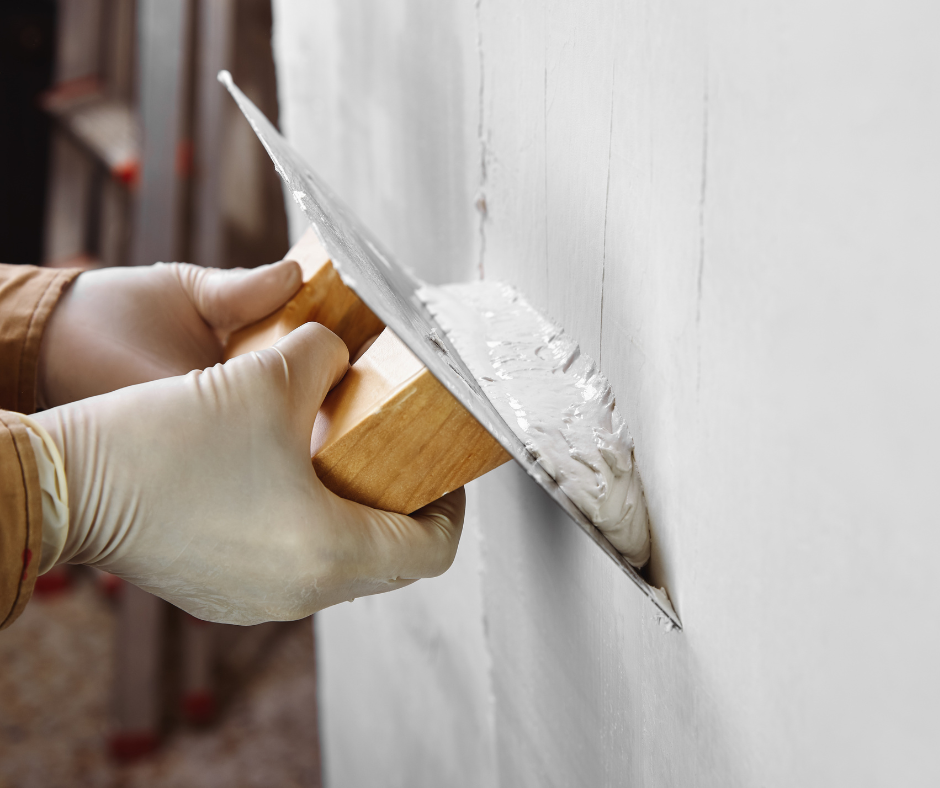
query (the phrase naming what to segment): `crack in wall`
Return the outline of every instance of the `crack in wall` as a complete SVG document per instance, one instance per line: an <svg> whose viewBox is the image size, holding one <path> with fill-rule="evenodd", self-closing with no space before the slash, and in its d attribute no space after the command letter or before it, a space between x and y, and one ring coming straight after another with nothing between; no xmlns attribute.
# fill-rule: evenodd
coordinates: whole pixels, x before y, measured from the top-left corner
<svg viewBox="0 0 940 788"><path fill-rule="evenodd" d="M547 35L546 42L543 52L543 64L544 68L543 77L543 185L545 214L544 219L544 239L545 243L544 256L546 291L550 292L548 286L550 270L549 259L549 217L548 166L548 119L547 82L548 77L547 56Z"/></svg>
<svg viewBox="0 0 940 788"><path fill-rule="evenodd" d="M700 392L701 374L701 316L706 246L705 229L705 218L707 191L708 137L709 127L709 98L708 67L706 62L704 77L703 102L703 111L701 181L699 199L699 254L697 280L696 309L697 357L696 394Z"/></svg>
<svg viewBox="0 0 940 788"><path fill-rule="evenodd" d="M475 0L475 15L477 31L476 40L479 68L478 109L478 123L477 132L479 148L479 184L474 204L479 216L478 232L479 242L479 249L477 266L479 279L484 279L485 271L486 231L487 209L486 194L485 190L487 177L487 157L488 153L485 126L485 64L482 31L481 6L481 0Z"/></svg>
<svg viewBox="0 0 940 788"><path fill-rule="evenodd" d="M603 369L603 331L606 269L606 254L609 196L611 173L612 143L612 136L614 109L615 85L615 65L612 65L610 111L607 170L603 232L601 289L600 312L598 366Z"/></svg>
<svg viewBox="0 0 940 788"><path fill-rule="evenodd" d="M488 549L482 526L478 520L476 531L479 543L478 583L487 695L487 723L489 727L488 748L494 770L493 777L498 781L497 693L495 687L495 668L487 613L486 574L488 564ZM479 184L474 206L479 214L478 234L479 238L478 275L480 280L485 279L486 224L488 211L486 197L488 147L486 133L485 100L485 59L483 41L483 25L481 9L482 0L475 0L474 9L477 30L476 41L479 68L478 106Z"/></svg>

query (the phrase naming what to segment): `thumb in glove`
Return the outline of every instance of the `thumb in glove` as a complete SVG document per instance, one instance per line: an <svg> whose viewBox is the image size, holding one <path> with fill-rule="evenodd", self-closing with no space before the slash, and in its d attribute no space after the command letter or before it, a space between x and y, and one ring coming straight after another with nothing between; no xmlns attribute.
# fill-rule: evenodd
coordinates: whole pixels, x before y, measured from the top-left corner
<svg viewBox="0 0 940 788"><path fill-rule="evenodd" d="M79 275L59 301L46 326L40 352L39 375L40 405L52 407L150 380L177 375L216 364L222 359L222 343L227 333L266 316L287 301L301 285L301 269L295 262L284 261L254 269L221 270L176 263L130 268L110 268L85 272Z"/></svg>

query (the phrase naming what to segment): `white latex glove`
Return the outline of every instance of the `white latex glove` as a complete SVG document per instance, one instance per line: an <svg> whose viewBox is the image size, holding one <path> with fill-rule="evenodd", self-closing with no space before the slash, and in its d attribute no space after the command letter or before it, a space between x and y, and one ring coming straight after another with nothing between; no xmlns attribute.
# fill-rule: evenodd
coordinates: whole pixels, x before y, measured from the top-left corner
<svg viewBox="0 0 940 788"><path fill-rule="evenodd" d="M178 263L95 270L80 274L59 301L44 330L39 369L39 400L42 407L51 407L111 391L122 387L205 368L222 360L222 341L228 333L258 320L276 310L298 290L303 279L298 263L286 261L253 269L219 270Z"/></svg>
<svg viewBox="0 0 940 788"><path fill-rule="evenodd" d="M319 324L306 324L266 350L245 355L203 371L131 387L43 412L33 417L49 433L63 457L68 481L70 521L63 551L56 561L96 565L125 579L203 619L245 625L263 621L297 619L339 602L399 588L417 579L442 574L453 561L463 521L465 498L461 489L409 517L375 510L336 497L317 480L308 451L314 420L322 400L347 370L347 349L341 340Z"/></svg>

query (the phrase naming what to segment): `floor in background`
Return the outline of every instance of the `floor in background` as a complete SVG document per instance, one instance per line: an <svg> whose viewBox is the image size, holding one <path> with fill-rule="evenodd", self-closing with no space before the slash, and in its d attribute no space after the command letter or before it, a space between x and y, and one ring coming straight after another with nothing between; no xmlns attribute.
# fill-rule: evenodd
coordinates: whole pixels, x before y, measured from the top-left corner
<svg viewBox="0 0 940 788"><path fill-rule="evenodd" d="M0 635L0 788L111 788L214 787L315 788L320 785L317 755L312 633L309 621L284 626L271 641L250 678L240 685L212 728L195 731L177 723L168 734L160 751L146 760L128 765L113 764L106 752L109 713L111 658L115 628L112 607L87 579L65 594L49 599L34 598L20 619Z"/></svg>

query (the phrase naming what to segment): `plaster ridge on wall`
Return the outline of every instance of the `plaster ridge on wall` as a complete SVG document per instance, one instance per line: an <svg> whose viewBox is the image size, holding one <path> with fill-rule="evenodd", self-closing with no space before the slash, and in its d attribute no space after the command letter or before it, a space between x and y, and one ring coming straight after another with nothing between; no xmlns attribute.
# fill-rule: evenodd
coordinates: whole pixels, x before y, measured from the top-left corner
<svg viewBox="0 0 940 788"><path fill-rule="evenodd" d="M486 130L485 99L485 57L483 43L483 23L481 15L482 0L474 0L474 11L476 26L476 43L479 68L477 137L479 146L479 181L475 204L479 216L478 232L479 236L478 277L483 280L485 275L486 232L487 210L486 193L488 148ZM496 755L496 700L493 653L484 592L484 576L487 565L487 546L482 527L476 527L475 531L479 545L478 582L476 590L479 596L486 694L485 707L487 729L489 734L488 746L494 767L492 775L494 788L500 784Z"/></svg>
<svg viewBox="0 0 940 788"><path fill-rule="evenodd" d="M484 577L488 563L487 545L480 519L479 509L477 513L477 526L474 530L479 544L477 571L478 580L476 589L479 599L483 649L484 670L486 691L485 707L487 731L489 735L487 745L495 768L497 764L496 719L497 699L495 689L494 660L484 589ZM492 788L499 786L499 770L497 766L492 774L494 781Z"/></svg>

